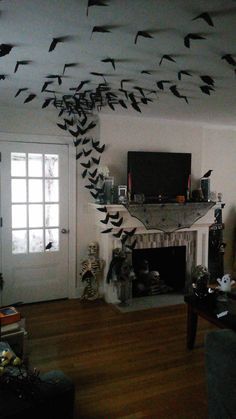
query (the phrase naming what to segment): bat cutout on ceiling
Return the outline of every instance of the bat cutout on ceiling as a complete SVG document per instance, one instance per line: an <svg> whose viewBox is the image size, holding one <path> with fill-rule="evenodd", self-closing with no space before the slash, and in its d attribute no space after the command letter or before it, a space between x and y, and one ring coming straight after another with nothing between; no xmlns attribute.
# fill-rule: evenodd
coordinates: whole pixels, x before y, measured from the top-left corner
<svg viewBox="0 0 236 419"><path fill-rule="evenodd" d="M161 80L157 82L156 81L157 86L160 90L164 90L164 84L167 83L171 83L171 81L169 80Z"/></svg>
<svg viewBox="0 0 236 419"><path fill-rule="evenodd" d="M211 86L207 85L203 85L201 86L200 87L201 91L204 93L208 95L210 95L213 90L214 92L214 88Z"/></svg>
<svg viewBox="0 0 236 419"><path fill-rule="evenodd" d="M47 98L44 102L42 106L42 108L45 108L49 106L52 102L53 100L54 102L54 98Z"/></svg>
<svg viewBox="0 0 236 419"><path fill-rule="evenodd" d="M199 34L194 33L191 33L187 34L184 38L184 45L188 48L190 48L190 40L205 40L206 38Z"/></svg>
<svg viewBox="0 0 236 419"><path fill-rule="evenodd" d="M88 0L87 9L87 17L88 15L89 7L94 6L108 6L107 1L108 0Z"/></svg>
<svg viewBox="0 0 236 419"><path fill-rule="evenodd" d="M140 36L146 38L153 38L153 37L149 32L145 31L138 31L136 34L135 38L134 43L137 44L137 41Z"/></svg>
<svg viewBox="0 0 236 419"><path fill-rule="evenodd" d="M11 51L13 47L13 45L11 44L0 44L0 57L2 57L9 54Z"/></svg>
<svg viewBox="0 0 236 419"><path fill-rule="evenodd" d="M66 69L71 68L77 67L78 65L78 63L66 63L63 68L63 70L62 74L64 75L64 74L66 70Z"/></svg>
<svg viewBox="0 0 236 419"><path fill-rule="evenodd" d="M49 85L53 83L53 81L46 81L43 85L41 91L42 92L46 91L47 92L51 92L47 90L46 90Z"/></svg>
<svg viewBox="0 0 236 419"><path fill-rule="evenodd" d="M141 74L151 75L152 74L151 71L147 70L143 70L142 69Z"/></svg>
<svg viewBox="0 0 236 419"><path fill-rule="evenodd" d="M22 92L28 90L28 88L22 88L18 89L18 90L15 95L14 97L16 97Z"/></svg>
<svg viewBox="0 0 236 419"><path fill-rule="evenodd" d="M48 53L49 52L53 51L56 47L58 43L63 43L67 41L72 38L69 36L63 36L54 38L53 39L49 47Z"/></svg>
<svg viewBox="0 0 236 419"><path fill-rule="evenodd" d="M213 78L212 77L207 75L202 75L204 76L200 76L201 80L205 83L209 85L214 86L215 82Z"/></svg>
<svg viewBox="0 0 236 419"><path fill-rule="evenodd" d="M185 70L180 70L178 73L178 80L181 80L182 79L182 75L192 76L192 75L189 71Z"/></svg>
<svg viewBox="0 0 236 419"><path fill-rule="evenodd" d="M171 56L167 54L164 54L161 58L159 63L159 67L162 63L164 59L165 60L176 63L176 60Z"/></svg>
<svg viewBox="0 0 236 419"><path fill-rule="evenodd" d="M6 79L6 75L4 74L0 74L0 80L5 80Z"/></svg>
<svg viewBox="0 0 236 419"><path fill-rule="evenodd" d="M57 74L53 75L55 74L50 74L46 77L48 78L57 79L58 85L61 85L62 83L62 76Z"/></svg>
<svg viewBox="0 0 236 419"><path fill-rule="evenodd" d="M107 57L109 58L103 59L100 61L106 63L111 63L112 66L114 70L116 69L115 66L115 59L111 58Z"/></svg>
<svg viewBox="0 0 236 419"><path fill-rule="evenodd" d="M32 101L32 100L36 98L36 94L31 93L29 96L28 94L28 96L24 101L24 103L28 103Z"/></svg>
<svg viewBox="0 0 236 419"><path fill-rule="evenodd" d="M231 54L226 54L222 56L221 59L224 60L229 64L234 66L236 65L236 61L235 60Z"/></svg>
<svg viewBox="0 0 236 419"><path fill-rule="evenodd" d="M194 21L200 19L204 20L208 25L214 27L214 24L212 19L208 12L204 12L200 14L193 18L192 21Z"/></svg>
<svg viewBox="0 0 236 419"><path fill-rule="evenodd" d="M19 67L19 66L24 65L22 66L27 65L33 62L29 60L20 60L22 61L17 61L14 69L14 73L16 73Z"/></svg>
<svg viewBox="0 0 236 419"><path fill-rule="evenodd" d="M96 33L109 33L111 32L110 27L104 26L94 26L92 30L90 39L91 39L93 34Z"/></svg>
<svg viewBox="0 0 236 419"><path fill-rule="evenodd" d="M177 97L178 98L183 99L187 102L185 103L188 103L188 100L186 96L185 95L181 95L179 91L178 90L176 85L171 85L173 86L169 86L171 87L169 88L173 95Z"/></svg>

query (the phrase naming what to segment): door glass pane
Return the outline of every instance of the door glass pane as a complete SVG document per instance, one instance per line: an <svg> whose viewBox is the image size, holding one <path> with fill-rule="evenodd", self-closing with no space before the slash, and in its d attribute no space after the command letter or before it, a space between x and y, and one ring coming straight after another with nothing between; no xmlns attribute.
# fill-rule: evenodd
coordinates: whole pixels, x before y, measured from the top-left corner
<svg viewBox="0 0 236 419"><path fill-rule="evenodd" d="M30 204L29 207L29 227L43 227L43 205L39 204Z"/></svg>
<svg viewBox="0 0 236 419"><path fill-rule="evenodd" d="M31 177L42 177L43 171L42 172L43 165L42 167L43 158L42 154L29 153L28 156L28 176Z"/></svg>
<svg viewBox="0 0 236 419"><path fill-rule="evenodd" d="M45 157L45 177L58 177L58 172L59 174L58 167L58 162L59 156L57 155L50 154L46 154Z"/></svg>
<svg viewBox="0 0 236 419"><path fill-rule="evenodd" d="M59 249L59 229L46 229L45 232L46 251L58 251Z"/></svg>
<svg viewBox="0 0 236 419"><path fill-rule="evenodd" d="M44 251L43 240L43 229L35 229L33 230L29 230L29 252L42 252Z"/></svg>
<svg viewBox="0 0 236 419"><path fill-rule="evenodd" d="M25 230L13 230L12 233L12 253L15 254L23 253L27 253L27 231Z"/></svg>
<svg viewBox="0 0 236 419"><path fill-rule="evenodd" d="M11 184L12 203L19 202L26 202L26 180L24 179L12 179Z"/></svg>
<svg viewBox="0 0 236 419"><path fill-rule="evenodd" d="M43 200L43 181L40 179L29 179L28 184L29 189L28 194L29 192L29 202L42 202Z"/></svg>
<svg viewBox="0 0 236 419"><path fill-rule="evenodd" d="M27 227L27 219L26 215L27 213L26 209L26 205L12 205L12 228L23 228Z"/></svg>
<svg viewBox="0 0 236 419"><path fill-rule="evenodd" d="M13 152L15 153L11 153L11 176L16 177L22 177L26 176L26 154L24 153L19 153Z"/></svg>
<svg viewBox="0 0 236 419"><path fill-rule="evenodd" d="M45 201L48 202L58 202L59 198L59 181L56 179L46 179L45 182Z"/></svg>
<svg viewBox="0 0 236 419"><path fill-rule="evenodd" d="M48 204L50 205L45 205L45 226L48 227L55 226L55 227L59 225L59 205L57 204Z"/></svg>

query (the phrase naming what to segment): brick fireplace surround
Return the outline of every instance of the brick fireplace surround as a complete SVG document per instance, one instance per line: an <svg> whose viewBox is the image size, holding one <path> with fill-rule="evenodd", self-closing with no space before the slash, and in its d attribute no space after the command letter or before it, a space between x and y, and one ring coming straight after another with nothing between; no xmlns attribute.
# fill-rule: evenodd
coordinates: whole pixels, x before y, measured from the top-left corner
<svg viewBox="0 0 236 419"><path fill-rule="evenodd" d="M109 214L115 214L118 210L120 218L123 217L122 227L127 231L136 228L135 234L132 238L132 242L135 238L137 240L135 249L150 248L160 248L174 246L186 246L186 280L185 289L188 290L191 282L190 274L193 266L201 264L208 267L208 247L209 227L214 221L214 211L212 207L205 215L197 220L191 227L179 229L175 231L167 233L156 229L148 229L136 218L130 215L129 211L122 205L106 205ZM99 243L99 257L105 261L104 278L100 284L100 293L104 298L106 302L116 304L119 302L117 295L117 289L112 283L108 284L106 281L106 277L112 257L112 253L113 249L121 247L121 241L113 236L120 228L102 224L100 220L106 217L104 214L96 209L100 206L96 204L89 204L89 215L91 224L96 232L95 240ZM109 227L113 227L112 233L102 235L101 231Z"/></svg>

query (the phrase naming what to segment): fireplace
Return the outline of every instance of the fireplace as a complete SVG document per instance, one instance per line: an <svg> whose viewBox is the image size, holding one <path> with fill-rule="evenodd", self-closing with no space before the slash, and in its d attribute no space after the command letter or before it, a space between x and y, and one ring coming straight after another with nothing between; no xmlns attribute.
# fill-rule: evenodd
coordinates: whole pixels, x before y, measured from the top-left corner
<svg viewBox="0 0 236 419"><path fill-rule="evenodd" d="M158 254L154 258L166 260L163 266L173 265L175 273L171 272L167 279L164 275L162 266L154 265L150 260L151 270L159 270L166 285L179 291L188 292L191 286L191 271L194 266L201 264L208 267L208 245L209 227L214 221L214 211L210 211L188 227L165 232L153 228L147 229L140 220L131 215L124 205L107 205L107 212L116 214L118 212L123 218L123 227L126 231L130 231L136 227L135 236L129 238L126 244L131 245L135 239L136 245L132 257L136 257L135 252L143 251L152 254L153 250ZM97 209L98 205L94 204L89 204L92 225L96 228L96 240L98 241L100 250L100 256L105 262L105 267L103 279L100 285L100 292L104 297L106 302L115 304L119 301L117 295L117 288L115 283L107 283L106 278L107 274L112 258L112 253L115 248L121 248L121 240L113 235L119 231L119 227L114 227L111 234L101 234L103 227L100 222L101 216Z"/></svg>
<svg viewBox="0 0 236 419"><path fill-rule="evenodd" d="M132 252L132 264L135 274L135 279L133 280L132 293L132 297L140 297L144 296L162 294L176 291L184 293L186 278L186 246L171 246L169 247L138 249L134 249Z"/></svg>

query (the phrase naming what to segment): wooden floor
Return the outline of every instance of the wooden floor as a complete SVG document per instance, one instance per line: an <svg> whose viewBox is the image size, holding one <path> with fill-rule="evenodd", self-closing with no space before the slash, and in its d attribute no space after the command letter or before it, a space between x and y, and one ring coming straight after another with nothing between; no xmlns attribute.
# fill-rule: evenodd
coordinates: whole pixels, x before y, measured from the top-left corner
<svg viewBox="0 0 236 419"><path fill-rule="evenodd" d="M107 419L118 418L134 419L145 418L154 418L207 419L207 404L204 362L204 337L206 332L214 327L204 320L200 320L195 349L191 351L186 350L186 309L185 304L122 314L112 306L100 301L83 303L78 300L65 300L21 306L20 311L25 318L28 337L26 348L28 352L31 365L43 372L53 369L62 369L76 384L76 395L75 418Z"/></svg>

